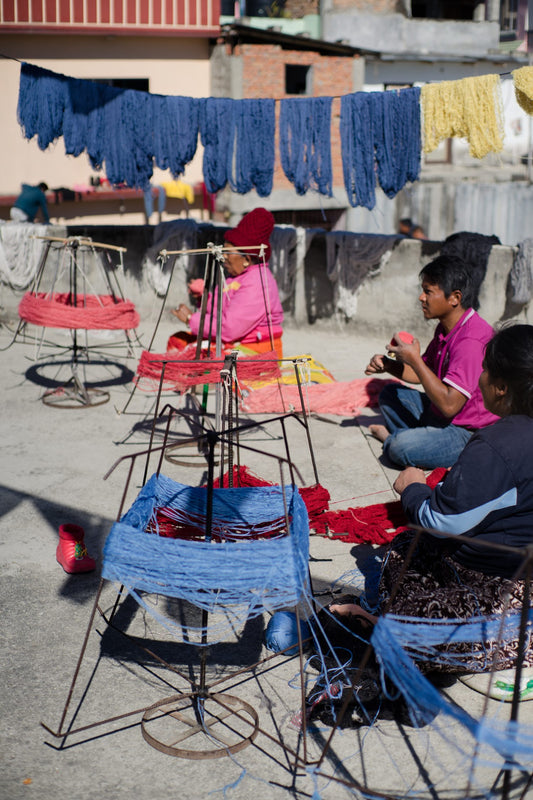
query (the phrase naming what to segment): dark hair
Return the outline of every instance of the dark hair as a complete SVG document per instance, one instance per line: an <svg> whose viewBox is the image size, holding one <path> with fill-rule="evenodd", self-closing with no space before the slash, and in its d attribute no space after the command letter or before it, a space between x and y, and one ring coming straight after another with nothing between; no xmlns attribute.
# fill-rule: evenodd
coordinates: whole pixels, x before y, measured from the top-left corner
<svg viewBox="0 0 533 800"><path fill-rule="evenodd" d="M484 367L487 371L491 380L499 379L505 382L508 388L512 414L524 414L533 418L533 326L525 324L515 324L499 330L486 345L484 361Z"/></svg>
<svg viewBox="0 0 533 800"><path fill-rule="evenodd" d="M419 274L421 280L425 279L431 284L439 287L447 298L455 291L461 291L461 306L465 309L473 307L475 296L475 291L470 273L467 264L459 257L452 255L441 255L424 266Z"/></svg>
<svg viewBox="0 0 533 800"><path fill-rule="evenodd" d="M42 182L38 184L38 188L45 192L48 190L48 185L44 182Z"/></svg>

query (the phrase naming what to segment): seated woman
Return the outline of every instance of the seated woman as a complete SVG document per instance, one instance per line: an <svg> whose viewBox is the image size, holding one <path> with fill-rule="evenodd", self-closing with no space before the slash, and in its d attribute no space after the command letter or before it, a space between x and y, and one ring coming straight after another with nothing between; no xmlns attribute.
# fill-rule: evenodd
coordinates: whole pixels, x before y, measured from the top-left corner
<svg viewBox="0 0 533 800"><path fill-rule="evenodd" d="M223 288L221 334L223 349L228 350L237 347L257 353L275 351L280 359L282 356L282 332L283 312L275 279L262 257L259 249L246 251L247 247L266 245L265 260L267 264L271 253L269 241L274 225L274 219L271 213L263 208L256 208L242 218L238 225L225 233L225 247L230 249L224 256L224 266L230 276ZM200 333L200 312L192 310L183 303L173 311L176 317L189 326L190 334L176 333L168 339L167 350L180 349L198 337L207 338L210 330L216 332L217 302L210 293L208 298L203 329Z"/></svg>
<svg viewBox="0 0 533 800"><path fill-rule="evenodd" d="M533 542L533 351L533 326L520 324L502 329L487 344L479 383L485 407L502 419L474 433L445 479L433 491L426 485L423 471L413 467L404 468L394 484L409 520L419 526L453 535L445 538L423 532L412 559L406 565L406 555L413 534L401 534L394 539L385 560L380 582L381 608L387 607L393 587L402 579L388 611L401 615L436 619L476 617L521 608L524 591L524 552ZM464 656L459 671L479 671L510 668L516 664L517 641L505 643L497 653L495 643L461 645ZM362 624L373 623L376 618L356 603L330 605L332 613L360 616ZM533 643L528 638L524 666L533 666ZM519 551L492 549L483 542L502 545ZM458 667L448 666L444 670L457 671Z"/></svg>

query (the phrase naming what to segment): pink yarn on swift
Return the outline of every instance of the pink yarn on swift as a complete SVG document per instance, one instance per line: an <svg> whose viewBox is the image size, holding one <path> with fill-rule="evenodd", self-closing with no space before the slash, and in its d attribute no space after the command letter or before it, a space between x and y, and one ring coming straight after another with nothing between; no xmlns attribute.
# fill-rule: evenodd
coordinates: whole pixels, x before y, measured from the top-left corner
<svg viewBox="0 0 533 800"><path fill-rule="evenodd" d="M147 391L158 390L164 362L166 362L163 384L162 388L166 390L184 391L191 386L201 384L205 385L219 383L221 379L220 373L224 363L224 359L207 358L203 352L199 361L196 357L196 343L181 350L174 350L161 354L156 354L146 351L142 352L134 380L140 389ZM276 378L281 375L276 354L272 352L259 356L240 356L236 363L237 381L250 382Z"/></svg>
<svg viewBox="0 0 533 800"><path fill-rule="evenodd" d="M117 299L110 295L78 295L75 304L72 293L38 293L28 292L23 296L18 309L20 318L30 323L44 327L93 330L131 330L139 325L140 318L133 303L128 300Z"/></svg>
<svg viewBox="0 0 533 800"><path fill-rule="evenodd" d="M377 407L379 393L387 383L394 383L394 380L367 378L344 382L304 385L303 390L304 403L308 404L307 410L311 412L344 416L355 416L359 414L362 407ZM290 409L301 413L301 405L298 387L294 385L269 385L249 392L242 400L242 411L249 413L281 413Z"/></svg>

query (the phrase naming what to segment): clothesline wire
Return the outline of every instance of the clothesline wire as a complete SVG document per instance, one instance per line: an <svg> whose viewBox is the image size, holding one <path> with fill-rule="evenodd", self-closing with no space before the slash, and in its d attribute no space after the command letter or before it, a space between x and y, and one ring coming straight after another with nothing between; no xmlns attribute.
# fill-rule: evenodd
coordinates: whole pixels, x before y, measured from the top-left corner
<svg viewBox="0 0 533 800"><path fill-rule="evenodd" d="M0 53L0 57L8 60L12 60L22 64L23 63L31 64L33 66L38 66L27 61L22 60L13 56L2 53ZM314 95L313 98L330 97L332 100L337 99L343 99L341 98L347 95L342 94L340 95ZM501 77L507 76L512 74L512 70L499 73L486 73L489 74L497 74ZM278 97L274 98L269 98L274 100L274 102L280 102L283 100L288 98L286 97ZM425 84L443 83L447 81L424 81ZM481 77L479 76L468 76L471 77ZM82 79L85 80L92 80L90 79ZM93 81L97 83L99 81Z"/></svg>

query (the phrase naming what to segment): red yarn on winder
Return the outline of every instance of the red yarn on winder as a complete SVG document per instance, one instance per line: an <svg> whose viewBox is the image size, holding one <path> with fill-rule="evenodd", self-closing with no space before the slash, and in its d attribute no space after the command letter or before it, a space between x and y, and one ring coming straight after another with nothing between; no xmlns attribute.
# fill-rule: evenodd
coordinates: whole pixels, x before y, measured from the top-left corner
<svg viewBox="0 0 533 800"><path fill-rule="evenodd" d="M196 357L196 345L192 344L182 350L172 350L166 353L158 354L143 351L136 371L135 382L142 390L157 390L161 377L163 362L166 362L163 385L164 390L184 391L191 386L201 384L212 384L219 383L221 379L220 373L224 363L224 359L206 358L203 352L199 361ZM281 373L276 354L272 352L259 356L242 356L237 359L236 370L238 381L247 383L280 377Z"/></svg>
<svg viewBox="0 0 533 800"><path fill-rule="evenodd" d="M139 325L140 317L131 301L114 298L110 295L77 295L76 300L71 293L38 293L28 292L23 296L18 309L20 318L29 323L44 327L93 330L131 330Z"/></svg>

